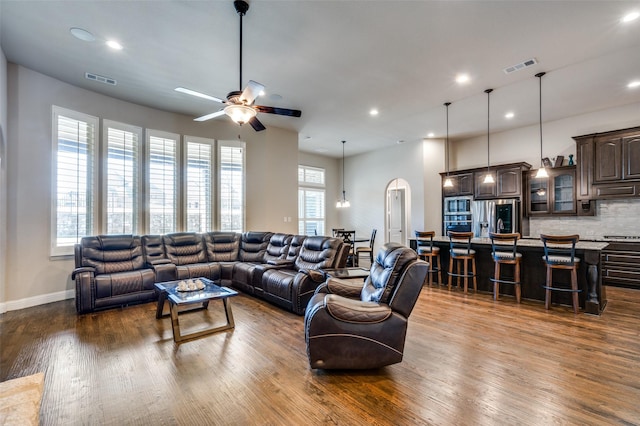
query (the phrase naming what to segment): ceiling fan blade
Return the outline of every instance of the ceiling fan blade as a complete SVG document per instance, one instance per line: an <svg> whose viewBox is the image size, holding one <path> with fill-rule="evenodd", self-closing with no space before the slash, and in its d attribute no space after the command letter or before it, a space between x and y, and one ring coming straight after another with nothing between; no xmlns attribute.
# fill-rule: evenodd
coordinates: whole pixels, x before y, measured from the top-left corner
<svg viewBox="0 0 640 426"><path fill-rule="evenodd" d="M254 107L260 112L288 116L297 117L301 117L301 110L295 110L291 109L281 108L266 106L255 105Z"/></svg>
<svg viewBox="0 0 640 426"><path fill-rule="evenodd" d="M264 125L259 121L257 117L253 117L249 122L249 123L255 131L261 131L266 129Z"/></svg>
<svg viewBox="0 0 640 426"><path fill-rule="evenodd" d="M178 87L174 89L175 91L198 97L214 101L220 103L224 103L224 101L216 97L215 97L199 92L189 89L181 87Z"/></svg>
<svg viewBox="0 0 640 426"><path fill-rule="evenodd" d="M241 95L239 100L247 105L251 105L254 101L260 94L264 90L265 86L257 82L250 80Z"/></svg>
<svg viewBox="0 0 640 426"><path fill-rule="evenodd" d="M194 121L204 121L212 119L226 114L224 110L221 110L216 112L199 117L194 119Z"/></svg>

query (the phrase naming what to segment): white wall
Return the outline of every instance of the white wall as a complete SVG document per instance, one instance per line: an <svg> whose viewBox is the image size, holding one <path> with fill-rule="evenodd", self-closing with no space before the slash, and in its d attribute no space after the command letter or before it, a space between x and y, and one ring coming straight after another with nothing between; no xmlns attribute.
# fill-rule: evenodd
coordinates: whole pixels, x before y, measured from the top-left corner
<svg viewBox="0 0 640 426"><path fill-rule="evenodd" d="M50 260L49 255L52 143L51 138L51 108L53 104L102 118L175 133L225 140L237 140L238 134L246 142L247 182L246 192L247 212L246 229L297 233L297 133L274 128L257 133L248 125L241 128L225 120L214 120L204 123L195 123L190 116L169 113L122 101L72 86L26 68L10 63L8 69L7 172L7 263L4 307L0 304L0 311L20 308L73 296L74 285L69 278L75 264L72 259ZM292 216L292 223L283 223L284 216Z"/></svg>
<svg viewBox="0 0 640 426"><path fill-rule="evenodd" d="M541 233L575 233L586 239L597 239L607 235L640 235L640 229L634 219L640 216L640 199L596 201L596 217L538 218L530 218L529 225L530 230L529 235L537 237ZM572 137L581 135L640 126L640 102L620 107L603 110L588 114L568 118L543 124L543 156L551 158L562 154L565 158L564 166L568 161L568 155L576 153L575 142ZM492 165L524 161L530 163L534 169L540 167L540 144L539 127L536 125L490 135L490 156ZM451 170L458 170L486 166L487 150L486 136L451 142Z"/></svg>
<svg viewBox="0 0 640 426"><path fill-rule="evenodd" d="M374 249L374 253L386 242L385 229L385 198L387 185L397 178L403 179L409 183L410 189L408 233L407 238L413 237L413 230L435 230L439 235L441 227L441 193L439 172L444 170L444 145L441 140L426 140L396 145L380 150L346 158L345 165L345 190L352 207L338 211L338 226L356 230L357 237L368 237L374 227L378 230Z"/></svg>

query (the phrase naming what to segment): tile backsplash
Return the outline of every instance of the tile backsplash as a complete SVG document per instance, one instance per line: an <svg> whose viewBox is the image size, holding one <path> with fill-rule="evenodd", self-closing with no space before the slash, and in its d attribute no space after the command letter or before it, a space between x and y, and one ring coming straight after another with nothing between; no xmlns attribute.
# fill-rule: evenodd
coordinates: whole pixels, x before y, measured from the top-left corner
<svg viewBox="0 0 640 426"><path fill-rule="evenodd" d="M542 233L563 235L572 234L578 234L583 239L601 239L605 236L616 235L640 235L640 199L629 199L625 200L596 200L596 215L591 217L551 217L547 218L535 217L530 217L530 231L529 236L536 237Z"/></svg>

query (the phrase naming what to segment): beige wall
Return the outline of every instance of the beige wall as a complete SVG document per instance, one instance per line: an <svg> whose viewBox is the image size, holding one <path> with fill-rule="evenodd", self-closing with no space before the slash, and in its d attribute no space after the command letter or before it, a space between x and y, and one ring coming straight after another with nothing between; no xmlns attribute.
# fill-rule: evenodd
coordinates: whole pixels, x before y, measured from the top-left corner
<svg viewBox="0 0 640 426"><path fill-rule="evenodd" d="M599 132L640 126L640 102L620 107L603 110L588 114L570 117L565 119L543 123L543 157L553 158L559 155L565 156L565 166L568 161L568 155L576 153L575 142L571 137ZM540 140L539 125L534 125L498 133L491 133L490 138L490 159L491 165L525 161L537 169L540 165ZM487 137L485 136L451 142L451 170L459 170L487 166Z"/></svg>
<svg viewBox="0 0 640 426"><path fill-rule="evenodd" d="M0 47L0 308L5 300L6 264L6 233L7 229L6 218L7 209L6 205L7 183L7 169L6 165L7 151L6 145L7 135L7 62L4 53Z"/></svg>
<svg viewBox="0 0 640 426"><path fill-rule="evenodd" d="M55 105L93 115L97 117L180 134L226 140L237 140L239 135L246 143L247 180L246 193L247 211L246 226L247 230L268 230L276 232L297 232L297 133L274 128L257 133L249 126L238 127L225 120L214 120L204 123L195 123L191 117L157 110L122 101L72 86L26 68L9 63L8 71L7 171L7 261L4 310L16 309L73 296L74 286L69 277L74 265L72 259L50 260L49 255L51 181L51 106ZM291 223L282 221L285 216L292 217Z"/></svg>

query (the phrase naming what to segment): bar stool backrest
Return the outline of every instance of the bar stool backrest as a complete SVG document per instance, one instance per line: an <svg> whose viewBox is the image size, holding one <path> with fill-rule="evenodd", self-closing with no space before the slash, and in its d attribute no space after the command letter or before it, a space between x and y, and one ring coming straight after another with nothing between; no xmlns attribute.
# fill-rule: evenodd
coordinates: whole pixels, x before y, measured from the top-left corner
<svg viewBox="0 0 640 426"><path fill-rule="evenodd" d="M426 248L428 247L431 252L433 248L433 238L435 235L435 231L414 231L418 250L418 253L422 247ZM428 241L425 240L428 239Z"/></svg>
<svg viewBox="0 0 640 426"><path fill-rule="evenodd" d="M448 234L450 242L450 252L451 256L465 256L469 255L474 252L471 249L471 240L473 236L473 232L459 232L449 231Z"/></svg>
<svg viewBox="0 0 640 426"><path fill-rule="evenodd" d="M579 235L558 236L541 234L540 237L544 245L544 259L547 264L552 265L561 265L569 267L573 267L580 260L575 257L575 248L576 244L579 240Z"/></svg>
<svg viewBox="0 0 640 426"><path fill-rule="evenodd" d="M492 256L495 261L510 259L515 259L517 256L517 242L520 237L520 233L495 233L491 232L489 235L492 245Z"/></svg>

